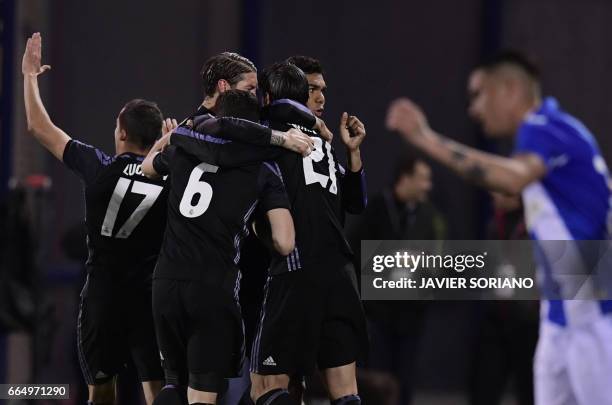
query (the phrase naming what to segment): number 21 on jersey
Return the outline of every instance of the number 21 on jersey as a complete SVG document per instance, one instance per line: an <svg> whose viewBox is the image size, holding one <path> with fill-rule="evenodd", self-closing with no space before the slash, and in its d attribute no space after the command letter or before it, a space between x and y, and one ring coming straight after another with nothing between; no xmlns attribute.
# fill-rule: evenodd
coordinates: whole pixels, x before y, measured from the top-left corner
<svg viewBox="0 0 612 405"><path fill-rule="evenodd" d="M309 156L303 158L303 164L305 181L307 185L318 183L324 188L326 189L329 182L331 179L331 184L328 190L333 194L337 194L337 183L336 170L334 158L331 150L331 146L320 138L316 137L311 137L315 144L315 148ZM328 161L328 168L327 175L315 171L313 162L317 163L322 161L326 154L327 155Z"/></svg>

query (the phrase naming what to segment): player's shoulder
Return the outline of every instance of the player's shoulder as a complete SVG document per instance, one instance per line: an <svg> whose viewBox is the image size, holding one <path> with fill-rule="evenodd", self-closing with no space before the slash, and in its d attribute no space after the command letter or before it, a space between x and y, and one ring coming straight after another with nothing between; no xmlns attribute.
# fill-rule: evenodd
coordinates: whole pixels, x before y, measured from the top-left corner
<svg viewBox="0 0 612 405"><path fill-rule="evenodd" d="M115 161L115 156L108 155L104 151L99 148L95 146L73 138L69 140L65 147L64 153L64 157L67 158L71 155L89 155L93 158L97 159L100 164L104 166L107 166L111 164Z"/></svg>

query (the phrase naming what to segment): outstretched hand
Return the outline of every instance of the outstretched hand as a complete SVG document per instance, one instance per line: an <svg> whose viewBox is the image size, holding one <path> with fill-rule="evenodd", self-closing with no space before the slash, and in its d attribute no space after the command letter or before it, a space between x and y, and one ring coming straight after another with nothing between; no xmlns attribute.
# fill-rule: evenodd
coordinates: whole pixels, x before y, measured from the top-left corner
<svg viewBox="0 0 612 405"><path fill-rule="evenodd" d="M425 115L419 106L407 98L401 98L392 102L388 108L386 120L386 125L389 130L400 132L407 141L414 141L417 137L426 136L430 128Z"/></svg>
<svg viewBox="0 0 612 405"><path fill-rule="evenodd" d="M22 61L22 75L37 76L52 68L48 65L41 65L42 53L42 38L40 33L35 33L27 40L26 47Z"/></svg>

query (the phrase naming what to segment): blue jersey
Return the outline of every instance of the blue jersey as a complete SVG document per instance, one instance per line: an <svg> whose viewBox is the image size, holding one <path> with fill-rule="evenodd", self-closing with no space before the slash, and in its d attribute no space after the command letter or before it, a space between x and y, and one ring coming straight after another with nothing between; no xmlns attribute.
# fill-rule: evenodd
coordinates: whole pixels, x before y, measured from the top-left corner
<svg viewBox="0 0 612 405"><path fill-rule="evenodd" d="M554 240L574 241L583 240L607 240L610 235L610 215L611 198L609 178L609 172L595 139L588 129L578 120L560 109L556 99L546 98L539 110L527 116L519 129L514 154L537 154L546 165L547 173L540 181L532 183L524 189L523 194L526 222L531 236L535 241ZM546 251L546 243L536 243L536 257L543 276L541 282L544 297L550 300L546 316L555 323L565 325L567 321L566 314L569 302L563 302L559 298L568 296L567 285L563 285L564 281L560 270ZM606 313L610 302L600 302L602 311Z"/></svg>

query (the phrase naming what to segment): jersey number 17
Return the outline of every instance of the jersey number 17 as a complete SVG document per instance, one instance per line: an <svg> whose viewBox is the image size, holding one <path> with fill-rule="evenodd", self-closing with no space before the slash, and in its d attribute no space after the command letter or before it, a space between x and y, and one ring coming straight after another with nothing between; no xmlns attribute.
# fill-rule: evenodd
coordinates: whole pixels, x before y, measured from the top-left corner
<svg viewBox="0 0 612 405"><path fill-rule="evenodd" d="M163 187L157 185L131 180L121 177L118 181L108 206L100 233L104 236L112 237L117 216L123 200L131 184L131 193L144 195L144 198L116 234L116 238L124 239L129 237L135 228L142 220L157 199L163 189Z"/></svg>

